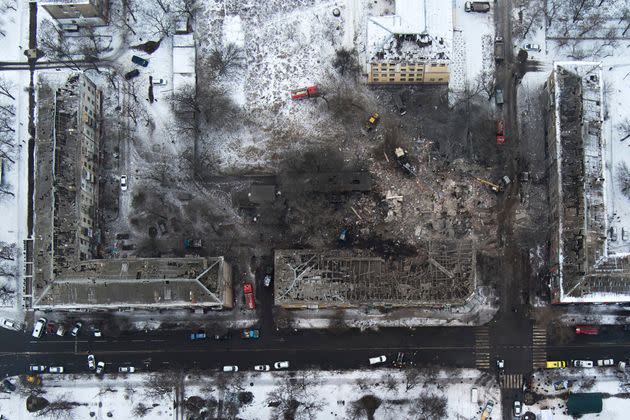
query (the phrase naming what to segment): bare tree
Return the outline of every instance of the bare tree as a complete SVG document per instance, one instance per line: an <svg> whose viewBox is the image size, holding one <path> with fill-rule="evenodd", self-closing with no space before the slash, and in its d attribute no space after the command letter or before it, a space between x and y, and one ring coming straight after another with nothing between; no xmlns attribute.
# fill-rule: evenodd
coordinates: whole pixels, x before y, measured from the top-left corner
<svg viewBox="0 0 630 420"><path fill-rule="evenodd" d="M75 408L81 404L76 402L72 402L65 399L65 395L56 400L49 403L42 409L36 412L37 417L44 417L49 418L55 420L70 419L74 418L73 412Z"/></svg>
<svg viewBox="0 0 630 420"><path fill-rule="evenodd" d="M274 407L273 412L274 418L295 418L314 419L324 406L317 393L308 388L317 384L317 376L306 373L301 376L295 376L291 374L282 377L277 383L277 387L272 390L268 395L266 400L269 405Z"/></svg>
<svg viewBox="0 0 630 420"><path fill-rule="evenodd" d="M621 190L622 194L628 198L630 198L630 172L626 163L624 162L619 162L617 166L617 182Z"/></svg>
<svg viewBox="0 0 630 420"><path fill-rule="evenodd" d="M360 67L357 53L356 49L349 50L343 48L336 51L335 57L333 61L333 66L342 76L346 75L355 76L360 72Z"/></svg>
<svg viewBox="0 0 630 420"><path fill-rule="evenodd" d="M13 100L17 99L12 95L12 90L16 89L14 83L10 81L3 78L0 78L0 95L3 95L8 97Z"/></svg>
<svg viewBox="0 0 630 420"><path fill-rule="evenodd" d="M619 23L620 23L624 22L626 26L622 32L622 36L625 36L627 32L630 28L630 8L629 6L625 6L621 13L621 19L620 17Z"/></svg>
<svg viewBox="0 0 630 420"><path fill-rule="evenodd" d="M152 374L147 377L144 382L144 391L147 396L151 398L160 398L170 394L178 387L180 387L183 382L185 374L182 370L170 370L165 372Z"/></svg>
<svg viewBox="0 0 630 420"><path fill-rule="evenodd" d="M411 368L405 371L404 381L405 387L405 391L408 391L416 387L420 383L421 377L419 370L415 368Z"/></svg>
<svg viewBox="0 0 630 420"><path fill-rule="evenodd" d="M228 43L225 47L216 47L212 49L207 59L207 68L213 73L215 77L228 76L233 74L244 66L244 58L242 49L232 43Z"/></svg>
<svg viewBox="0 0 630 420"><path fill-rule="evenodd" d="M145 405L141 402L140 402L133 408L132 413L135 417L143 417L151 411L154 407Z"/></svg>

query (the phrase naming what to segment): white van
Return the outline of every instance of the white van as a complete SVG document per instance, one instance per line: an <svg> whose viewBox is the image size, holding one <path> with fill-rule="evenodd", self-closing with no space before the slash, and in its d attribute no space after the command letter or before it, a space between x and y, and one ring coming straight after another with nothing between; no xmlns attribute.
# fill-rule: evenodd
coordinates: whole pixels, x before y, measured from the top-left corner
<svg viewBox="0 0 630 420"><path fill-rule="evenodd" d="M369 358L369 364L372 365L376 364L383 363L387 360L385 355L383 355L381 356Z"/></svg>
<svg viewBox="0 0 630 420"><path fill-rule="evenodd" d="M42 334L43 336L44 329L47 323L47 319L45 318L41 318L35 323L33 331L32 336L36 338L41 338Z"/></svg>
<svg viewBox="0 0 630 420"><path fill-rule="evenodd" d="M471 391L471 402L475 404L478 404L478 389L475 387L473 387Z"/></svg>

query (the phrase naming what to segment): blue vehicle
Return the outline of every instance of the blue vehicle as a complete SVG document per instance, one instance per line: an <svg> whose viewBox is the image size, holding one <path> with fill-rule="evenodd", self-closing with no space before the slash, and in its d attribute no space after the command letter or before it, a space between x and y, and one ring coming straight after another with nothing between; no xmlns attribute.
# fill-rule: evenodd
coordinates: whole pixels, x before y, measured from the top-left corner
<svg viewBox="0 0 630 420"><path fill-rule="evenodd" d="M131 59L133 63L145 67L147 67L149 63L147 60L142 58L135 55L133 55Z"/></svg>
<svg viewBox="0 0 630 420"><path fill-rule="evenodd" d="M242 331L241 336L242 338L247 339L258 339L260 334L258 329L257 329L249 328L251 329L246 329Z"/></svg>
<svg viewBox="0 0 630 420"><path fill-rule="evenodd" d="M203 331L199 331L197 332L191 333L190 338L192 340L206 339L207 337L205 332Z"/></svg>

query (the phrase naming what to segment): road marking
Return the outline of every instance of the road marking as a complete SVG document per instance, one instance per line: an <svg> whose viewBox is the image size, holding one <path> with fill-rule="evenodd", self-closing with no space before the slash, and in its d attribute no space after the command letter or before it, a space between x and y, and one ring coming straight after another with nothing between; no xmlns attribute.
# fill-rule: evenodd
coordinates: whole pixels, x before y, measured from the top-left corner
<svg viewBox="0 0 630 420"><path fill-rule="evenodd" d="M523 374L509 374L507 375L500 375L500 389L521 389L523 384Z"/></svg>
<svg viewBox="0 0 630 420"><path fill-rule="evenodd" d="M533 369L543 368L546 366L547 354L547 333L546 328L539 326L534 325L532 335L532 363Z"/></svg>
<svg viewBox="0 0 630 420"><path fill-rule="evenodd" d="M490 369L490 343L489 330L487 326L483 326L475 328L475 342L474 346L475 362L476 367L480 369Z"/></svg>

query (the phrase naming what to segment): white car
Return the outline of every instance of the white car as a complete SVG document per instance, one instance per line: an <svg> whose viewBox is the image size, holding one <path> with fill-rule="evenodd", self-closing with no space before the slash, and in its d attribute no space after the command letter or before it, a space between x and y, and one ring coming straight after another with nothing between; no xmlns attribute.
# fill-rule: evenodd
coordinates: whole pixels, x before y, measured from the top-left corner
<svg viewBox="0 0 630 420"><path fill-rule="evenodd" d="M66 331L65 327L62 325L60 325L57 330L56 335L60 336L64 336Z"/></svg>
<svg viewBox="0 0 630 420"><path fill-rule="evenodd" d="M520 416L522 412L522 405L520 401L515 401L514 404L513 409L514 407L514 416Z"/></svg>
<svg viewBox="0 0 630 420"><path fill-rule="evenodd" d="M280 361L274 363L274 368L278 370L281 369L288 369L289 367L289 362L287 361Z"/></svg>
<svg viewBox="0 0 630 420"><path fill-rule="evenodd" d="M127 177L126 175L122 175L120 178L120 183L121 189L122 191L126 191L128 187L127 184Z"/></svg>
<svg viewBox="0 0 630 420"><path fill-rule="evenodd" d="M497 360L497 368L500 369L504 369L504 359L501 359Z"/></svg>
<svg viewBox="0 0 630 420"><path fill-rule="evenodd" d="M612 359L605 359L601 360L598 360L597 362L597 366L613 366L614 364L614 360Z"/></svg>
<svg viewBox="0 0 630 420"><path fill-rule="evenodd" d="M36 338L40 338L43 334L45 327L47 323L47 319L42 317L35 323L33 331L32 336Z"/></svg>
<svg viewBox="0 0 630 420"><path fill-rule="evenodd" d="M88 361L88 367L90 370L94 370L96 368L95 359L94 355L90 354L87 359Z"/></svg>
<svg viewBox="0 0 630 420"><path fill-rule="evenodd" d="M270 366L268 365L255 365L254 368L255 371L270 371Z"/></svg>
<svg viewBox="0 0 630 420"><path fill-rule="evenodd" d="M227 366L223 366L223 372L237 372L238 370L238 366L233 365L229 365Z"/></svg>
<svg viewBox="0 0 630 420"><path fill-rule="evenodd" d="M103 361L99 361L97 364L96 370L96 374L99 375L103 374L105 366L105 364Z"/></svg>
<svg viewBox="0 0 630 420"><path fill-rule="evenodd" d="M74 338L75 337L78 335L79 331L80 330L82 326L82 322L78 321L79 322L76 322L71 332L71 334Z"/></svg>
<svg viewBox="0 0 630 420"><path fill-rule="evenodd" d="M591 368L593 367L593 363L592 361L584 360L577 360L573 361L573 367Z"/></svg>
<svg viewBox="0 0 630 420"><path fill-rule="evenodd" d="M0 326L4 327L5 328L13 330L18 331L20 330L20 326L14 321L7 319L0 318L1 322L0 321Z"/></svg>
<svg viewBox="0 0 630 420"><path fill-rule="evenodd" d="M378 364L380 363L384 363L387 359L385 355L381 355L381 356L369 358L369 364L372 365Z"/></svg>
<svg viewBox="0 0 630 420"><path fill-rule="evenodd" d="M123 366L118 368L119 373L134 373L135 371L135 367L131 366Z"/></svg>
<svg viewBox="0 0 630 420"><path fill-rule="evenodd" d="M102 334L100 330L99 329L95 329L94 332L94 337L98 337L98 338L102 337Z"/></svg>
<svg viewBox="0 0 630 420"><path fill-rule="evenodd" d="M31 372L44 372L46 368L46 366L40 365L30 365L29 370Z"/></svg>
<svg viewBox="0 0 630 420"><path fill-rule="evenodd" d="M541 49L540 45L536 44L526 44L525 43L524 48L527 51L531 51L540 52L541 50Z"/></svg>
<svg viewBox="0 0 630 420"><path fill-rule="evenodd" d="M64 369L63 367L59 366L57 367L50 367L49 369L49 373L63 373Z"/></svg>

